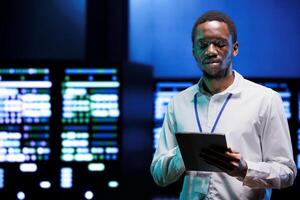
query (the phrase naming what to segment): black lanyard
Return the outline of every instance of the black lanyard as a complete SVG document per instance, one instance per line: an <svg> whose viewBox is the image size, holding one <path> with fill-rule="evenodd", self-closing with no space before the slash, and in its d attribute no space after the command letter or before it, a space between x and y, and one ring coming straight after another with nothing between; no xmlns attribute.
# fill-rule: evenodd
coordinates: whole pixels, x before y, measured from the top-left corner
<svg viewBox="0 0 300 200"><path fill-rule="evenodd" d="M225 107L230 99L232 95L231 92L227 97L220 111L212 128L211 133L213 133L214 132L220 118L222 114ZM197 92L194 97L194 108L197 122L198 126L200 132L202 132L202 126L201 128L200 120L198 115L197 102Z"/></svg>

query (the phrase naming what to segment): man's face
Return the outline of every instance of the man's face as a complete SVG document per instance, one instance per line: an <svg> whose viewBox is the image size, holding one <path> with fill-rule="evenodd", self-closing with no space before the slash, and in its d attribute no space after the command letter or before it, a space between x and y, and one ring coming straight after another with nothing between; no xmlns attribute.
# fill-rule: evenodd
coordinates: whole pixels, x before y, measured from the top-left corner
<svg viewBox="0 0 300 200"><path fill-rule="evenodd" d="M215 21L207 21L197 26L196 29L193 44L193 54L205 77L211 79L219 79L225 77L227 74L228 69L231 65L233 57L237 55L238 51L238 43L232 44L232 37L229 31L227 24L223 22Z"/></svg>

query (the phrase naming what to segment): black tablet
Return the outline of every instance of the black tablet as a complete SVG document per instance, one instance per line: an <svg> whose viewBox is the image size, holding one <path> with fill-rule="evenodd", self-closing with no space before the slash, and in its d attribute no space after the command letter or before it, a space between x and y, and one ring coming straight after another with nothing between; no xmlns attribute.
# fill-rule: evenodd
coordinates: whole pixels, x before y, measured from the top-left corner
<svg viewBox="0 0 300 200"><path fill-rule="evenodd" d="M214 166L207 163L201 158L200 153L201 152L203 148L208 148L214 146L215 146L226 149L227 147L226 139L224 134L202 133L184 133L180 132L182 133L177 133L175 134L180 151L185 165L186 170L193 171L206 171L221 172L222 170Z"/></svg>

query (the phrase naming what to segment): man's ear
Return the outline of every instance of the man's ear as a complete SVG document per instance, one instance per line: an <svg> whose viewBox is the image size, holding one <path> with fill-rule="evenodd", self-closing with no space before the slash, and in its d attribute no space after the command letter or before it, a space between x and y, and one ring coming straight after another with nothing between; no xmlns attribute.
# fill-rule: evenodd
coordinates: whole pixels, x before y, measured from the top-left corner
<svg viewBox="0 0 300 200"><path fill-rule="evenodd" d="M235 42L233 45L233 56L237 56L239 51L239 46L238 42Z"/></svg>

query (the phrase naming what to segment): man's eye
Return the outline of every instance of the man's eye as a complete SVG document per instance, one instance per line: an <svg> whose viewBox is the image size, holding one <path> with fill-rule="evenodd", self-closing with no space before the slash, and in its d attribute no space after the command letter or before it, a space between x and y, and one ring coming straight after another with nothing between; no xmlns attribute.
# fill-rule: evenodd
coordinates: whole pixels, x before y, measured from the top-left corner
<svg viewBox="0 0 300 200"><path fill-rule="evenodd" d="M208 43L208 42L201 41L200 43L199 41L199 47L202 49L206 48L209 44Z"/></svg>
<svg viewBox="0 0 300 200"><path fill-rule="evenodd" d="M227 44L225 41L217 41L213 43L215 44L214 45L220 48L222 48L228 45Z"/></svg>

